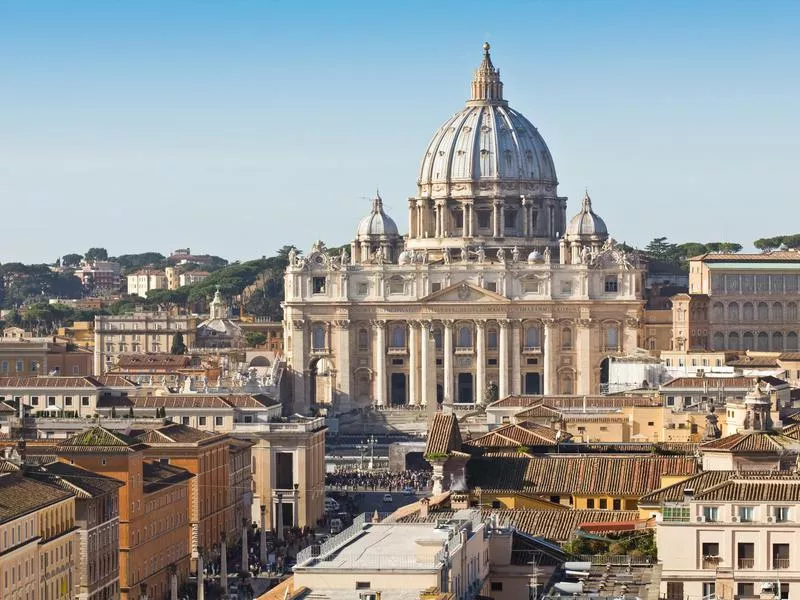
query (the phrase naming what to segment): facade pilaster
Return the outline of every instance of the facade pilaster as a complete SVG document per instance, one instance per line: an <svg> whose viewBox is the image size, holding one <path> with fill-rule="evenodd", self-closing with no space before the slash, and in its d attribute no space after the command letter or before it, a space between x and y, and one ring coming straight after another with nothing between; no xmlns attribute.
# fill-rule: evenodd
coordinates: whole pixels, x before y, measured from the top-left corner
<svg viewBox="0 0 800 600"><path fill-rule="evenodd" d="M419 327L419 323L415 321L410 321L409 324L408 346L409 354L409 388L408 403L412 406L419 406L419 393L418 389L419 383L418 341Z"/></svg>
<svg viewBox="0 0 800 600"><path fill-rule="evenodd" d="M486 348L485 339L486 322L482 320L476 320L476 392L475 402L479 404L483 404L485 400L486 382L486 363L485 348Z"/></svg>
<svg viewBox="0 0 800 600"><path fill-rule="evenodd" d="M453 356L454 352L453 343L453 321L445 321L443 334L444 336L444 374L443 385L444 403L450 403L454 402L453 393L454 374L453 367Z"/></svg>
<svg viewBox="0 0 800 600"><path fill-rule="evenodd" d="M500 237L500 201L496 199L493 203L493 237Z"/></svg>
<svg viewBox="0 0 800 600"><path fill-rule="evenodd" d="M387 383L386 362L386 342L385 338L386 332L386 321L379 320L373 323L375 344L374 352L375 372L375 403L379 406L386 406Z"/></svg>
<svg viewBox="0 0 800 600"><path fill-rule="evenodd" d="M333 354L336 358L338 363L337 376L338 389L336 391L336 400L340 403L348 403L352 397L352 391L350 359L351 350L350 339L350 328L351 322L348 320L338 320L333 322L337 330L337 342L338 348L333 348Z"/></svg>
<svg viewBox="0 0 800 600"><path fill-rule="evenodd" d="M499 320L499 329L498 352L499 350L498 363L499 374L498 383L498 397L502 398L508 395L508 332L509 322L506 320Z"/></svg>
<svg viewBox="0 0 800 600"><path fill-rule="evenodd" d="M291 357L294 412L304 413L306 409L310 406L311 400L309 396L310 388L307 381L311 374L308 370L308 363L310 359L308 355L309 341L309 332L304 321L296 319L286 322L291 328L292 335L290 357Z"/></svg>
<svg viewBox="0 0 800 600"><path fill-rule="evenodd" d="M576 375L576 393L580 395L587 395L593 393L592 386L593 371L591 341L591 329L592 323L591 319L579 319L576 324L575 346L576 358L576 364L582 367L586 364L587 368L578 368Z"/></svg>
<svg viewBox="0 0 800 600"><path fill-rule="evenodd" d="M558 390L555 371L556 363L557 341L555 319L543 319L544 327L544 338L543 342L544 356L544 386L543 384L544 395L556 395Z"/></svg>
<svg viewBox="0 0 800 600"><path fill-rule="evenodd" d="M429 381L430 377L429 372L429 360L435 360L435 352L432 357L429 353L430 322L422 321L420 329L420 394L419 399L421 405L426 405L429 400L435 403L435 369L431 370L434 376L434 382ZM434 391L434 396L431 400L428 396L431 383Z"/></svg>
<svg viewBox="0 0 800 600"><path fill-rule="evenodd" d="M512 365L511 388L511 393L515 395L521 395L521 389L521 322L514 319L511 323L511 361Z"/></svg>

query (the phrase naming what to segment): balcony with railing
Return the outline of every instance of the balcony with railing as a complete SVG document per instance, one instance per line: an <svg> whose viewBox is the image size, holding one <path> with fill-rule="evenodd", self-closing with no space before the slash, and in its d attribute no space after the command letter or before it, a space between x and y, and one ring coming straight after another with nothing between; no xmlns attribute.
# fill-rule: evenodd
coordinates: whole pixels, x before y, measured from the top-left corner
<svg viewBox="0 0 800 600"><path fill-rule="evenodd" d="M737 565L739 569L754 569L754 558L738 558Z"/></svg>
<svg viewBox="0 0 800 600"><path fill-rule="evenodd" d="M790 558L773 558L773 569L790 569Z"/></svg>
<svg viewBox="0 0 800 600"><path fill-rule="evenodd" d="M541 346L536 345L538 346L523 346L522 353L526 355L537 354L541 354L542 350Z"/></svg>
<svg viewBox="0 0 800 600"><path fill-rule="evenodd" d="M471 345L467 346L455 346L455 355L470 355L474 353L474 347Z"/></svg>
<svg viewBox="0 0 800 600"><path fill-rule="evenodd" d="M317 356L325 355L330 354L330 349L325 346L320 346L318 347L312 347L311 350L311 354Z"/></svg>
<svg viewBox="0 0 800 600"><path fill-rule="evenodd" d="M394 346L390 345L388 348L388 355L408 355L408 349L406 345L398 346Z"/></svg>
<svg viewBox="0 0 800 600"><path fill-rule="evenodd" d="M714 556L708 555L710 556L703 556L702 561L702 569L709 569L714 570L718 568L721 562L721 558L718 556Z"/></svg>

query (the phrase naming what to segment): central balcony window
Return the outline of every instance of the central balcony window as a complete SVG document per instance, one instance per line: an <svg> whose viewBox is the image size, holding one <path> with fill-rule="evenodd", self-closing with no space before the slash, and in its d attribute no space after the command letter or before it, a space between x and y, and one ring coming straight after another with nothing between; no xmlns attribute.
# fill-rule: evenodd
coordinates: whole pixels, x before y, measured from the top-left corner
<svg viewBox="0 0 800 600"><path fill-rule="evenodd" d="M391 328L388 353L395 355L407 353L406 334L406 328L402 325L395 325Z"/></svg>
<svg viewBox="0 0 800 600"><path fill-rule="evenodd" d="M456 354L472 354L474 350L473 343L473 335L472 328L468 326L462 326L458 328L455 351Z"/></svg>
<svg viewBox="0 0 800 600"><path fill-rule="evenodd" d="M541 353L541 333L539 328L535 326L530 326L525 328L524 337L523 354L536 354Z"/></svg>

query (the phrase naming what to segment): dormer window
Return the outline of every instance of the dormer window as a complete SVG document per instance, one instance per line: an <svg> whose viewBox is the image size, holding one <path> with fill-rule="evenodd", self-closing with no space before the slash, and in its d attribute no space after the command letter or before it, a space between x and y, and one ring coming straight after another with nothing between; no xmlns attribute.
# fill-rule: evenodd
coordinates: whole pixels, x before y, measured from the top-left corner
<svg viewBox="0 0 800 600"><path fill-rule="evenodd" d="M614 293L618 292L618 280L616 276L609 276L605 278L604 289L605 293Z"/></svg>

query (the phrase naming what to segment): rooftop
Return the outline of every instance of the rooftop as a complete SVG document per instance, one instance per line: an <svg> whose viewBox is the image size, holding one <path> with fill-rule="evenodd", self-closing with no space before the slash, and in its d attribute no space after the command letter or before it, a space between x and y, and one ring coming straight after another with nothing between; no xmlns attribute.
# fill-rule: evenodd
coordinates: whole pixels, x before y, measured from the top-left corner
<svg viewBox="0 0 800 600"><path fill-rule="evenodd" d="M109 430L96 425L58 443L58 452L70 453L74 452L83 453L130 453L145 449L147 446L136 439L119 432Z"/></svg>
<svg viewBox="0 0 800 600"><path fill-rule="evenodd" d="M431 454L446 454L451 452L461 450L462 442L459 426L455 415L441 412L437 412L429 428L425 452L426 455Z"/></svg>
<svg viewBox="0 0 800 600"><path fill-rule="evenodd" d="M92 498L115 492L124 485L122 481L95 473L67 463L56 461L41 465L37 468L26 471L29 477L58 486L80 498Z"/></svg>
<svg viewBox="0 0 800 600"><path fill-rule="evenodd" d="M200 444L208 440L217 439L221 440L224 436L200 430L178 423L171 423L156 428L148 429L134 433L137 439L149 445L160 444Z"/></svg>
<svg viewBox="0 0 800 600"><path fill-rule="evenodd" d="M59 487L41 482L27 477L21 472L6 474L0 477L0 523L4 523L39 509L70 498L73 494Z"/></svg>

